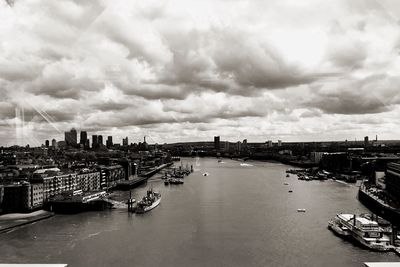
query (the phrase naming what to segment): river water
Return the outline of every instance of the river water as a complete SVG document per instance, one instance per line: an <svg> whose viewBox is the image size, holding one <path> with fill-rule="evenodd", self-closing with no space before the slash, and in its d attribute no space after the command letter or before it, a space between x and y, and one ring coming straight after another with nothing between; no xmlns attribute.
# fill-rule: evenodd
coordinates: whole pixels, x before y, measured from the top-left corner
<svg viewBox="0 0 400 267"><path fill-rule="evenodd" d="M222 163L218 163L216 159L208 158L199 159L189 158L182 161L193 165L196 171L187 177L183 185L164 185L162 180L153 177L147 184L133 190L134 198L139 199L144 195L147 188L151 186L162 193L162 201L159 207L143 215L128 214L125 209L69 215L59 215L0 235L0 263L66 263L70 266L361 266L368 261L399 261L400 257L391 252L387 253L371 252L336 236L327 229L327 223L337 212L360 213L368 211L356 198L357 187L332 181L301 181L293 176L286 178L287 165L268 162L249 162L242 164L237 161L224 159ZM296 212L298 208L306 209L305 213ZM203 176L203 172L208 172L209 176ZM123 199L129 193L124 192Z"/></svg>

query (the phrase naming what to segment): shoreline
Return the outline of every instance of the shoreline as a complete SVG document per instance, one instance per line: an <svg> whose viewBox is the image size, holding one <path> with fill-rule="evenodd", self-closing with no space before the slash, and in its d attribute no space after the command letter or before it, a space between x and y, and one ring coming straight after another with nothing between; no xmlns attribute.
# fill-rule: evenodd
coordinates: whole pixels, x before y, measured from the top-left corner
<svg viewBox="0 0 400 267"><path fill-rule="evenodd" d="M43 210L39 210L41 211L36 211L37 215L32 215L32 213L36 213L35 212L24 214L7 214L0 216L0 234L5 233L13 229L36 222L53 217L55 214L52 212L45 211Z"/></svg>

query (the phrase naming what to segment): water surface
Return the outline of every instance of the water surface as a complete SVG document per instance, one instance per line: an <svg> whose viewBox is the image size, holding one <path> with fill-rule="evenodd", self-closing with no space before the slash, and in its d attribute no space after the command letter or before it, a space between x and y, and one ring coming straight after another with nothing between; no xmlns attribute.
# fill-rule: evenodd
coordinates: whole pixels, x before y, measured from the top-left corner
<svg viewBox="0 0 400 267"><path fill-rule="evenodd" d="M189 158L183 160L184 164L193 164L196 172L185 178L185 184L165 186L162 180L154 178L145 185L133 191L134 197L138 199L145 194L146 189L150 186L162 192L162 201L159 207L143 215L128 214L125 209L100 212L91 212L74 215L57 215L49 219L0 235L0 261L8 263L66 263L70 266L360 266L367 261L399 261L400 258L393 253L383 253L371 252L339 238L327 229L327 223L335 214L341 212L356 213L367 212L366 208L356 199L357 187L332 181L300 181L292 175L287 179L285 171L289 166L278 163L264 162L241 162L230 160L218 163L216 159L199 159ZM306 209L305 213L296 212L298 208ZM208 172L209 176L203 176L203 172ZM123 198L129 194L125 192Z"/></svg>

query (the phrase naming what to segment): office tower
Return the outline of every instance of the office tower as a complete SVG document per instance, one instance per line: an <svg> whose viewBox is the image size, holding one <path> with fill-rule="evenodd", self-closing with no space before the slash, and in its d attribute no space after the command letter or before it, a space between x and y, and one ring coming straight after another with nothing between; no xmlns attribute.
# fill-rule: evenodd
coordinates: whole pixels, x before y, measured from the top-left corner
<svg viewBox="0 0 400 267"><path fill-rule="evenodd" d="M219 150L220 150L220 136L214 136L214 149Z"/></svg>
<svg viewBox="0 0 400 267"><path fill-rule="evenodd" d="M109 148L113 146L112 136L108 136L107 139L106 144L107 148Z"/></svg>
<svg viewBox="0 0 400 267"><path fill-rule="evenodd" d="M80 141L79 143L84 146L85 146L87 138L87 132L85 131L81 131L80 134Z"/></svg>
<svg viewBox="0 0 400 267"><path fill-rule="evenodd" d="M103 136L102 135L98 135L98 145L99 147L103 146Z"/></svg>
<svg viewBox="0 0 400 267"><path fill-rule="evenodd" d="M98 146L98 136L96 135L92 135L92 148L97 148Z"/></svg>
<svg viewBox="0 0 400 267"><path fill-rule="evenodd" d="M57 143L56 139L52 139L52 146L53 148L57 148Z"/></svg>
<svg viewBox="0 0 400 267"><path fill-rule="evenodd" d="M65 142L67 146L76 146L77 144L77 132L73 127L69 132L65 132Z"/></svg>
<svg viewBox="0 0 400 267"><path fill-rule="evenodd" d="M123 146L128 146L128 137L127 137L123 139Z"/></svg>

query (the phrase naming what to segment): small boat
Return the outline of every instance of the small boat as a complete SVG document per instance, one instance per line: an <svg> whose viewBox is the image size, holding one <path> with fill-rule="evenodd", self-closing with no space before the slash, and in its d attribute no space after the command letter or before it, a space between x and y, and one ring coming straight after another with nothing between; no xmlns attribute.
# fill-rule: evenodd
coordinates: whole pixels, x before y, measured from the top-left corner
<svg viewBox="0 0 400 267"><path fill-rule="evenodd" d="M287 173L286 177L290 177L289 173L288 175Z"/></svg>
<svg viewBox="0 0 400 267"><path fill-rule="evenodd" d="M297 212L306 212L306 209L297 209Z"/></svg>
<svg viewBox="0 0 400 267"><path fill-rule="evenodd" d="M294 191L290 190L287 192L291 193Z"/></svg>
<svg viewBox="0 0 400 267"><path fill-rule="evenodd" d="M338 235L341 236L345 237L346 236L351 236L351 233L348 227L344 226L339 220L330 220L328 224L328 228L330 229Z"/></svg>
<svg viewBox="0 0 400 267"><path fill-rule="evenodd" d="M285 182L284 185L289 185L289 184Z"/></svg>
<svg viewBox="0 0 400 267"><path fill-rule="evenodd" d="M165 180L164 183L165 185L169 185L169 181L167 180Z"/></svg>
<svg viewBox="0 0 400 267"><path fill-rule="evenodd" d="M170 178L167 180L169 183L170 184L182 184L184 183L183 179L175 178Z"/></svg>
<svg viewBox="0 0 400 267"><path fill-rule="evenodd" d="M202 176L206 176L210 175L206 172L202 174L204 175Z"/></svg>

